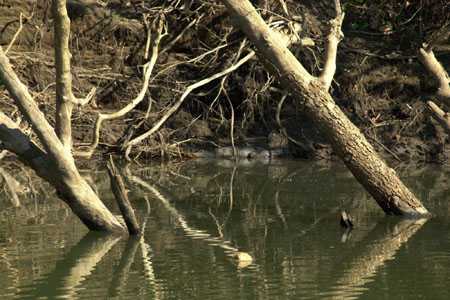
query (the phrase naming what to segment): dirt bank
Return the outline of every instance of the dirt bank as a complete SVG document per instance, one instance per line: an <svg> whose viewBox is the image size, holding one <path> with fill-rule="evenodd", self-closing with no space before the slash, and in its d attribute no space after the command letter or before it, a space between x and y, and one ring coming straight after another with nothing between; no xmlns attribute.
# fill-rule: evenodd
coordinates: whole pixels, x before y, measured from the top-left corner
<svg viewBox="0 0 450 300"><path fill-rule="evenodd" d="M121 119L111 121L102 127L99 152L120 150L122 142L151 128L178 99L188 86L225 69L236 62L238 53L246 54L251 45L241 48L242 34L233 29L223 7L212 1L197 3L174 1L102 1L72 0L68 2L72 26L71 45L75 93L83 96L93 87L97 87L96 99L87 106L76 108L74 115L74 132L76 145L91 141L97 112L113 111L127 104L140 90L146 35L143 13L147 16L150 25L164 10L167 34L161 42L161 50L145 100L134 110ZM346 12L344 27L345 38L339 49L337 73L331 90L337 103L383 155L395 160L445 161L447 136L425 111L424 102L437 86L417 60L417 50L423 41L436 40L436 54L448 71L450 60L449 26L450 8L447 0L431 0L419 2L373 1L342 1ZM244 146L263 145L267 148L284 148L295 156L305 158L333 158L330 149L290 97L286 96L257 60L253 59L221 80L216 80L192 92L173 116L167 120L159 131L132 150L145 156L171 156L231 145L231 133L237 145ZM50 121L54 121L54 71L52 21L49 1L28 1L7 0L0 2L0 44L6 48L19 27L19 15L23 14L23 28L9 53L11 61ZM327 1L284 1L287 9L278 1L256 1L265 17L279 26L287 26L287 20L300 25L300 37L312 39L314 45L292 48L310 72L316 74L320 71L328 20L333 12ZM5 90L0 89L0 109L13 115L15 110Z"/></svg>

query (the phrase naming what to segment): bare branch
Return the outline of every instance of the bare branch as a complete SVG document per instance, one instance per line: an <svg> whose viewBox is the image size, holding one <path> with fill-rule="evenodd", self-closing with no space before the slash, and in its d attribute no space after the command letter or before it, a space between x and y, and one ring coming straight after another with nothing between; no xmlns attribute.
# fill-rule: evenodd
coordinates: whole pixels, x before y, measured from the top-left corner
<svg viewBox="0 0 450 300"><path fill-rule="evenodd" d="M2 176L4 180L6 186L10 194L10 198L11 204L15 207L19 207L20 205L20 201L18 195L18 191L20 187L20 183L16 180L4 169L0 167L0 176Z"/></svg>
<svg viewBox="0 0 450 300"><path fill-rule="evenodd" d="M431 101L427 101L427 107L430 112L431 112L432 116L444 129L447 133L448 134L450 134L450 116L440 108L435 103Z"/></svg>
<svg viewBox="0 0 450 300"><path fill-rule="evenodd" d="M17 124L0 111L0 148L7 150L17 155L22 162L29 166L40 176L50 182L55 182L50 173L52 165L47 154L41 149L19 128Z"/></svg>
<svg viewBox="0 0 450 300"><path fill-rule="evenodd" d="M204 15L202 15L193 20L185 27L183 29L179 34L168 43L165 46L161 51L160 54L162 54L166 52L171 49L174 44L185 34L187 30L200 21L203 16Z"/></svg>
<svg viewBox="0 0 450 300"><path fill-rule="evenodd" d="M70 66L71 54L69 48L70 24L70 20L68 16L65 0L52 0L52 9L54 21L55 45L54 44L55 54L56 78L56 123L55 127L57 135L64 147L70 150L72 146L71 119L73 104L71 100L73 98L72 89L72 79Z"/></svg>
<svg viewBox="0 0 450 300"><path fill-rule="evenodd" d="M54 160L57 165L62 167L60 168L70 173L69 168L63 167L69 165L75 167L74 161L57 137L53 129L40 111L27 89L18 78L11 66L8 59L0 46L0 77L16 104L29 122L31 124L33 124L33 128L38 136L46 151Z"/></svg>
<svg viewBox="0 0 450 300"><path fill-rule="evenodd" d="M125 143L123 147L126 149L126 157L130 152L132 147L139 143L150 136L158 130L172 114L176 112L181 105L189 94L194 90L214 80L224 76L234 71L244 64L248 61L255 56L255 52L253 50L235 64L224 70L209 77L199 81L187 87L185 91L175 104L163 115L159 121L155 123L153 127L144 133Z"/></svg>
<svg viewBox="0 0 450 300"><path fill-rule="evenodd" d="M431 47L425 46L419 50L419 58L426 68L439 83L439 86L436 95L446 102L446 105L450 106L450 78L448 74L441 64L436 58Z"/></svg>
<svg viewBox="0 0 450 300"><path fill-rule="evenodd" d="M100 137L100 131L103 121L108 120L116 119L122 117L136 107L143 100L148 89L151 74L156 63L159 53L159 46L162 35L162 31L164 26L164 18L161 17L158 24L157 31L157 35L153 41L152 48L152 54L149 62L144 65L144 75L143 84L141 89L138 95L133 99L124 107L117 111L112 113L99 113L97 117L92 142L85 151L75 151L74 155L80 157L91 157L99 143ZM147 36L147 45L149 42L150 38L151 40L150 27Z"/></svg>
<svg viewBox="0 0 450 300"><path fill-rule="evenodd" d="M19 27L14 35L5 51L5 54L9 53L8 52L14 44L16 40L23 28L23 15L24 14L20 13L19 18Z"/></svg>
<svg viewBox="0 0 450 300"><path fill-rule="evenodd" d="M341 29L344 17L339 0L335 0L335 5L336 17L330 21L330 32L327 37L327 41L325 55L325 59L324 68L319 78L319 79L327 90L330 88L336 69L336 61L338 44L343 39L343 33Z"/></svg>

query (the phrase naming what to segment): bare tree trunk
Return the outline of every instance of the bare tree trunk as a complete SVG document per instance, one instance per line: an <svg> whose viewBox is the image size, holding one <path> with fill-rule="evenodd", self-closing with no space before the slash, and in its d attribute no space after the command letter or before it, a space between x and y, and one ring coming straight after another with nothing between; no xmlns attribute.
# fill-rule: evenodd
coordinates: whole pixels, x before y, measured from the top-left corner
<svg viewBox="0 0 450 300"><path fill-rule="evenodd" d="M337 154L343 161L356 178L374 198L380 206L387 214L404 215L429 215L428 211L400 180L394 170L388 167L378 155L359 130L346 116L335 103L327 91L328 87L319 79L310 75L302 65L271 30L248 0L220 0L228 9L237 25L256 46L260 59L265 62L266 67L270 70L301 104L304 110L330 143Z"/></svg>
<svg viewBox="0 0 450 300"><path fill-rule="evenodd" d="M70 23L67 13L65 0L52 0L53 15L55 20L55 47L57 104L56 133L47 121L25 86L20 81L11 66L4 52L0 46L0 77L19 109L33 128L43 146L43 150L34 143L22 132L18 126L5 115L0 112L0 146L16 154L20 160L31 167L36 173L55 187L61 199L67 203L73 211L90 230L105 231L111 232L115 231L124 232L125 228L106 207L89 185L81 176L76 167L71 151L72 142L71 131L71 114L74 103L84 105L93 95L93 91L84 99L76 99L72 93L70 66L70 53L68 45L69 41Z"/></svg>
<svg viewBox="0 0 450 300"><path fill-rule="evenodd" d="M66 148L71 149L72 143L71 120L73 105L71 97L72 91L72 79L70 67L71 54L69 48L70 26L70 20L67 13L65 0L53 0L52 9L54 20L54 41L56 76L56 124L55 126L56 132L61 142Z"/></svg>
<svg viewBox="0 0 450 300"><path fill-rule="evenodd" d="M7 58L0 46L0 78L4 84L17 105L35 131L44 147L44 151L31 141L12 120L0 113L0 136L1 146L18 155L19 159L34 169L36 173L55 187L61 199L65 201L88 228L92 230L107 231L121 231L125 229L105 206L85 180L80 176L70 152L62 144L29 93L27 89L21 82L11 67Z"/></svg>

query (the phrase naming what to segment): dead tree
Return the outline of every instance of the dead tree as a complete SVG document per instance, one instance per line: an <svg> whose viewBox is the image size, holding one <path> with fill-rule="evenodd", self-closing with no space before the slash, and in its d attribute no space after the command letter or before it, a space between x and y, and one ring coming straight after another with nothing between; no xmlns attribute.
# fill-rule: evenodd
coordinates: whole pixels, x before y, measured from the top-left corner
<svg viewBox="0 0 450 300"><path fill-rule="evenodd" d="M268 70L277 77L283 86L291 93L334 149L337 154L356 178L374 198L380 206L387 214L423 216L430 215L428 211L400 180L394 170L386 165L360 131L347 117L335 103L328 90L332 80L336 66L336 49L341 36L341 26L343 17L338 0L335 1L337 16L332 22L330 33L328 38L325 67L321 75L317 78L311 75L273 32L248 0L221 0L230 13L237 27L241 29L256 47L260 60L263 61Z"/></svg>
<svg viewBox="0 0 450 300"><path fill-rule="evenodd" d="M84 100L75 99L71 91L70 54L68 46L70 23L67 13L66 0L52 0L52 10L55 21L55 55L56 61L57 119L55 128L52 128L28 91L27 87L19 80L2 48L0 46L0 79L4 84L15 103L27 120L32 126L43 148L39 146L23 133L17 124L0 111L0 146L16 154L21 161L32 168L39 176L46 180L54 186L60 198L68 204L72 210L90 230L106 231L111 232L116 231L125 232L125 228L107 208L85 180L80 176L71 153L71 109L74 104L83 104L90 100L91 94Z"/></svg>

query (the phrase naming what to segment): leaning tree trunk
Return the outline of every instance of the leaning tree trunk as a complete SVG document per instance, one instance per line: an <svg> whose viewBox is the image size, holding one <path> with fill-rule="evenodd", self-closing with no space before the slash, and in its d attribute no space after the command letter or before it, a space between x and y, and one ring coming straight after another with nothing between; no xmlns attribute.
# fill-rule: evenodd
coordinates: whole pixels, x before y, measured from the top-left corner
<svg viewBox="0 0 450 300"><path fill-rule="evenodd" d="M20 129L16 124L0 112L0 141L2 147L16 154L20 160L31 167L41 177L53 185L62 199L70 206L73 211L89 229L103 231L124 231L125 229L105 206L92 189L79 173L70 152L60 141L54 131L41 112L26 88L21 82L13 70L0 46L0 79L5 85L10 95L34 129L44 147L45 152L32 142Z"/></svg>
<svg viewBox="0 0 450 300"><path fill-rule="evenodd" d="M44 149L40 148L23 133L18 126L5 115L0 112L0 146L15 153L21 161L33 168L37 174L54 186L62 200L68 204L72 210L90 230L105 231L125 231L124 227L103 203L89 185L81 176L78 171L71 153L71 109L74 103L82 103L89 101L90 95L84 100L75 99L71 90L70 57L68 46L70 23L67 13L65 0L52 0L53 16L55 20L55 51L57 70L56 74L57 98L57 113L56 132L47 121L25 86L20 81L11 66L4 52L0 46L0 80L6 87L21 112L32 126Z"/></svg>
<svg viewBox="0 0 450 300"><path fill-rule="evenodd" d="M400 180L394 170L386 165L360 131L346 116L335 103L327 90L327 86L319 79L310 75L284 44L271 30L248 0L221 0L229 10L237 25L255 45L259 56L268 68L292 94L332 146L334 150L357 179L374 198L381 207L387 214L404 215L429 215L428 211Z"/></svg>

